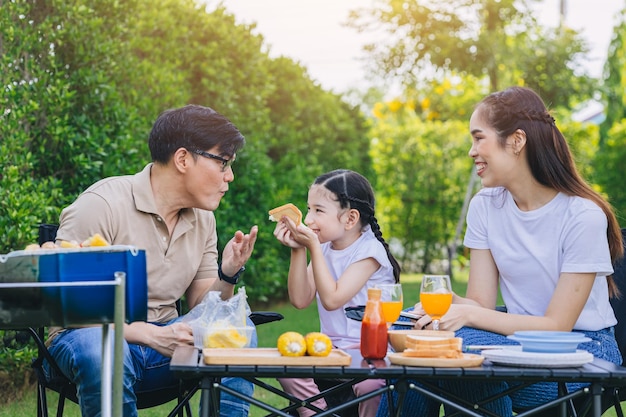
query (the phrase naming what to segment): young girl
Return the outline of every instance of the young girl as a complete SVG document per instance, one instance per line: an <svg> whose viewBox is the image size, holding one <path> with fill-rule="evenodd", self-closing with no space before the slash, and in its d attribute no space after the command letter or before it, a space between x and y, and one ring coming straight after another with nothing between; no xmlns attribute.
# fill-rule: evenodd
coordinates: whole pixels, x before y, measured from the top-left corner
<svg viewBox="0 0 626 417"><path fill-rule="evenodd" d="M344 307L367 304L367 288L379 284L399 282L400 268L382 236L375 214L375 199L373 190L367 179L358 173L348 170L336 170L319 176L310 188L308 195L308 210L303 225L297 225L285 216L277 224L274 234L280 242L291 248L291 260L288 278L288 291L291 303L297 308L302 309L310 305L316 296L322 332L328 335L336 348L359 348L360 342L361 322L346 318ZM278 379L285 391L299 398L308 398L320 392L312 379ZM353 386L356 396L370 392L385 384L383 380L367 380ZM380 396L359 403L359 416L375 416ZM299 410L300 416L309 416L315 412L302 406ZM323 399L313 403L318 407L324 409L326 405ZM307 267L307 249L310 256L310 262Z"/></svg>
<svg viewBox="0 0 626 417"><path fill-rule="evenodd" d="M513 343L505 337L521 330L575 331L589 337L592 341L578 345L598 357L619 365L621 358L613 332L616 319L608 299L614 292L612 263L623 256L623 246L619 224L609 204L580 177L565 139L539 96L528 88L512 87L488 96L477 105L470 121L470 130L473 140L469 155L473 158L484 188L472 200L469 207L464 245L470 249L470 270L466 297L454 295L452 306L440 321L440 329L454 331L468 345L499 345ZM558 397L556 382L533 385L484 405L496 415L507 416ZM506 390L509 383L474 384L470 387L459 383L441 381L440 385L474 403ZM439 416L439 405L410 390L403 407L415 415ZM495 311L499 287L508 312ZM428 323L429 317L424 317L415 324L419 328ZM582 384L567 384L569 391L581 389ZM384 399L378 415L387 415ZM423 312L419 303L415 310Z"/></svg>

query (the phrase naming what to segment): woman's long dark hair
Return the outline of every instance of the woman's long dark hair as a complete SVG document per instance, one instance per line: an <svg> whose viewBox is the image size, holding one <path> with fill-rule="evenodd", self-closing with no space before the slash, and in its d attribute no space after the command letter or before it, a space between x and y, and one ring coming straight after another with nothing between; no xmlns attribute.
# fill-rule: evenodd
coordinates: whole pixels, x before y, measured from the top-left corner
<svg viewBox="0 0 626 417"><path fill-rule="evenodd" d="M611 206L600 194L596 192L586 183L577 170L570 150L564 137L555 124L555 120L548 111L543 101L533 90L522 87L511 87L505 90L491 94L483 99L476 108L498 135L501 146L505 146L507 137L519 129L526 133L526 155L533 177L541 184L552 188L567 195L585 198L594 202L604 211L608 222L607 237L613 264L623 257L624 250L620 226ZM617 295L617 288L611 277L607 277L611 295Z"/></svg>
<svg viewBox="0 0 626 417"><path fill-rule="evenodd" d="M399 283L401 269L397 261L391 253L388 245L384 239L377 220L375 216L375 199L374 192L368 180L360 174L350 170L338 169L324 174L316 178L313 185L322 185L337 196L341 209L349 208L358 210L360 214L360 221L363 226L369 224L375 236L383 245L387 253L388 258L392 266L395 281Z"/></svg>

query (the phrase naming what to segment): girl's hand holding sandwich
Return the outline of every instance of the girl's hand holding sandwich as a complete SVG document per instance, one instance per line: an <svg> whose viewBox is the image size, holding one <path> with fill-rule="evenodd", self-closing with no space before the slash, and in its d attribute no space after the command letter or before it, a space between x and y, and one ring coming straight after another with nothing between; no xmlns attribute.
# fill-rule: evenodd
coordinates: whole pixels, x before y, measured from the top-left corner
<svg viewBox="0 0 626 417"><path fill-rule="evenodd" d="M294 222L288 217L283 217L277 224L273 235L284 245L294 249L302 248L304 247L309 248L314 244L320 244L316 234L308 227L301 223L296 226Z"/></svg>

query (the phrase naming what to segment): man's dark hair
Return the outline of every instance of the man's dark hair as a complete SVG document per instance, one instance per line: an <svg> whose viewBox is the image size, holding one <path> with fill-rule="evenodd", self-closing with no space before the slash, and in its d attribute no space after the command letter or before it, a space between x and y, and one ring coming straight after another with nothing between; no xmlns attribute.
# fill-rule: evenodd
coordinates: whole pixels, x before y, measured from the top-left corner
<svg viewBox="0 0 626 417"><path fill-rule="evenodd" d="M167 163L175 152L182 147L192 152L196 150L207 151L217 146L219 150L219 155L231 158L243 147L245 140L243 136L235 126L225 117L211 108L197 105L187 105L180 108L166 110L159 115L150 133L148 142L152 160L159 163Z"/></svg>

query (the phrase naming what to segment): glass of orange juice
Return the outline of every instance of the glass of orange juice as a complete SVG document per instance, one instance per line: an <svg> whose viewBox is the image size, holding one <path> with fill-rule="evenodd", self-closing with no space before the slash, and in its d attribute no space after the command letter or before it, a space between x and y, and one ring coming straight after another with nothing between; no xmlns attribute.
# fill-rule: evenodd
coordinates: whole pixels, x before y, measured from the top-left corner
<svg viewBox="0 0 626 417"><path fill-rule="evenodd" d="M390 325L398 319L402 310L403 304L403 296L401 284L398 283L394 284L379 284L375 287L381 289L381 301L384 319Z"/></svg>
<svg viewBox="0 0 626 417"><path fill-rule="evenodd" d="M433 330L439 330L439 320L448 310L452 302L452 293L450 279L448 275L424 275L421 285L420 294L420 300L422 307L427 314L432 318Z"/></svg>

